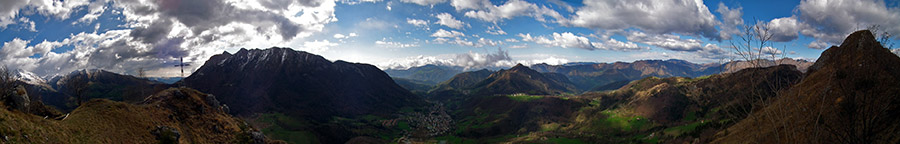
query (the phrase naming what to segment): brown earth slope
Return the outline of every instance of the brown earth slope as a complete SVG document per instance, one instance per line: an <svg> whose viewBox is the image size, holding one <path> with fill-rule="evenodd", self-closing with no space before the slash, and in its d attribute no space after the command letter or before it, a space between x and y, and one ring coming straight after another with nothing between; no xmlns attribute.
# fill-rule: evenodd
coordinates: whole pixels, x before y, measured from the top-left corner
<svg viewBox="0 0 900 144"><path fill-rule="evenodd" d="M806 77L798 84L789 90L781 93L773 103L724 131L717 133L721 137L713 142L720 143L896 143L900 142L900 113L896 112L900 109L900 76L900 58L881 46L870 31L858 31L850 35L839 47L834 46L824 51L815 64L811 67Z"/></svg>
<svg viewBox="0 0 900 144"><path fill-rule="evenodd" d="M56 120L20 112L16 110L0 109L0 138L0 143L153 143L162 142L176 135L178 143L239 143L270 142L257 134L242 121L227 114L213 97L195 90L187 88L171 88L149 97L142 104L137 105L103 99L96 99L85 103L61 120ZM153 134L157 129L160 134Z"/></svg>

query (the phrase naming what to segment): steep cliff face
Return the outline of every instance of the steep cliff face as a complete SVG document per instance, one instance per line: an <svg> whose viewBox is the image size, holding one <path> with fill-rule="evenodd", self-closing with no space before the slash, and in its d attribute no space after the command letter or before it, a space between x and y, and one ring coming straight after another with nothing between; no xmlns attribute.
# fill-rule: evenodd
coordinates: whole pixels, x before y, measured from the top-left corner
<svg viewBox="0 0 900 144"><path fill-rule="evenodd" d="M193 74L180 82L186 86L190 87L216 95L222 102L230 106L233 113L240 115L250 115L255 113L274 112L285 112L293 115L318 117L335 115L348 116L367 114L387 115L401 107L419 105L423 103L422 99L399 86L386 74L372 65L346 62L342 61L331 62L320 56L300 51L296 51L286 48L272 48L263 50L259 49L248 50L242 49L234 54L226 53L214 56Z"/></svg>

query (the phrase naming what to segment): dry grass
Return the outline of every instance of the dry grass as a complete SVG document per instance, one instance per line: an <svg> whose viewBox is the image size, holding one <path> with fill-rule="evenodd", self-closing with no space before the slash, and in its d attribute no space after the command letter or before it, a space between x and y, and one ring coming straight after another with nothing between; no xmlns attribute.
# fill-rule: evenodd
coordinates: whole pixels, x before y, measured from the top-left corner
<svg viewBox="0 0 900 144"><path fill-rule="evenodd" d="M159 93L155 96L163 98L145 104L137 105L100 99L90 101L73 111L66 119L60 120L47 119L33 115L4 109L0 109L0 134L8 137L10 143L157 143L156 136L150 132L158 126L168 126L176 129L182 134L179 143L233 143L238 141L239 136L249 130L242 121L227 114L217 108L204 103L205 95L195 90L184 88L177 89L173 88ZM178 92L185 94L180 96L172 93Z"/></svg>

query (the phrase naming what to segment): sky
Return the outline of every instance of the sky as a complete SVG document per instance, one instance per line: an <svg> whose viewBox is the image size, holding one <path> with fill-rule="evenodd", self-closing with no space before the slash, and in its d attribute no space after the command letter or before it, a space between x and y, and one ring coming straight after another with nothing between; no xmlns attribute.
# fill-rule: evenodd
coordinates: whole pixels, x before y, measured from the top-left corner
<svg viewBox="0 0 900 144"><path fill-rule="evenodd" d="M181 58L190 65L184 68L189 72L198 68L211 56L226 52L233 53L243 48L287 47L320 55L328 59L372 64L383 69L401 69L429 64L456 66L472 69L491 67L508 67L520 63L528 65L537 63L562 64L573 62L627 62L652 59L681 59L696 63L719 63L739 58L731 43L738 42L742 26L768 26L772 43L762 48L763 53L814 61L825 48L840 44L847 34L876 25L881 32L900 34L900 2L893 0L747 0L587 0L583 1L551 0L249 0L1 0L0 8L0 63L9 68L32 72L46 78L65 74L78 69L101 69L135 76L142 69L149 77L173 77L181 75L178 63Z"/></svg>

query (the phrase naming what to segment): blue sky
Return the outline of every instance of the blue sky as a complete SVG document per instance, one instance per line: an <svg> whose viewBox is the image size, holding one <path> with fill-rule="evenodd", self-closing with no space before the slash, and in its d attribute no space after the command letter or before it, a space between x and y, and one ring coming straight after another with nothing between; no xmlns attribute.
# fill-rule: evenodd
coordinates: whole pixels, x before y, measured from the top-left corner
<svg viewBox="0 0 900 144"><path fill-rule="evenodd" d="M9 68L30 71L47 78L79 69L103 69L124 74L136 74L139 68L146 70L149 76L169 77L181 75L174 66L180 56L193 65L187 69L196 69L210 56L224 52L235 52L241 48L288 47L321 55L328 59L368 63L384 68L405 68L430 64L457 66L469 68L506 67L517 64L632 61L647 59L682 59L697 63L707 63L740 60L731 47L741 26L767 25L775 41L763 52L779 54L785 57L813 60L828 46L839 45L845 34L874 25L881 25L880 30L900 34L900 9L897 1L865 0L818 0L796 1L772 0L743 1L731 0L633 0L629 1L607 0L580 1L534 0L230 0L217 1L158 0L83 0L51 1L24 0L0 2L0 61Z"/></svg>

